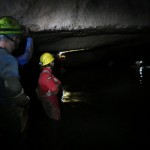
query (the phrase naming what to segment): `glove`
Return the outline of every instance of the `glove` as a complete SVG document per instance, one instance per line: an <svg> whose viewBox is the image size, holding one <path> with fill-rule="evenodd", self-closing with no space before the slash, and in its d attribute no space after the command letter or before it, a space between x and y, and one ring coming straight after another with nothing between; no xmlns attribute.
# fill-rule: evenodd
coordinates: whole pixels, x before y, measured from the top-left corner
<svg viewBox="0 0 150 150"><path fill-rule="evenodd" d="M28 63L28 62L31 58L33 54L33 39L30 37L28 37L27 40L26 47L23 55L22 55L18 57L17 58L19 65L23 66L24 65L27 63Z"/></svg>
<svg viewBox="0 0 150 150"><path fill-rule="evenodd" d="M25 94L23 90L22 91L22 92L16 96L11 98L12 99L14 104L21 107L28 107L29 105L30 98L26 95Z"/></svg>

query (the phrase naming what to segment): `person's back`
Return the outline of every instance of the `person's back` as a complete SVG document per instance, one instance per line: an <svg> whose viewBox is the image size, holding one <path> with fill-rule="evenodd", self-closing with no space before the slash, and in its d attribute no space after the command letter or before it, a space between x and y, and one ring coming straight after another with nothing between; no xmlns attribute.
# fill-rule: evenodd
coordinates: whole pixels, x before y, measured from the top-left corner
<svg viewBox="0 0 150 150"><path fill-rule="evenodd" d="M15 82L17 83L13 82L13 79L15 81L18 79L19 80L18 66L16 58L14 57L10 54L9 54L5 48L0 48L0 75L6 83L7 82L11 82L15 84L10 84L10 87L12 90L8 90L9 88L7 88L7 93L8 92L7 94L11 97L12 97L16 94L15 93L14 91L18 92L18 90L22 88L19 82ZM7 86L6 84L5 88ZM10 81L11 79L12 81ZM15 85L16 84L18 85ZM12 86L14 87L11 87Z"/></svg>
<svg viewBox="0 0 150 150"><path fill-rule="evenodd" d="M5 146L14 146L14 148L16 148L20 136L25 129L27 121L27 113L25 116L24 113L27 107L29 100L28 96L25 94L22 86L20 82L19 72L18 68L18 64L17 60L12 54L20 43L20 37L22 33L22 29L20 24L12 17L3 17L1 18L0 19L0 135L1 141L0 139L1 144L6 142Z"/></svg>

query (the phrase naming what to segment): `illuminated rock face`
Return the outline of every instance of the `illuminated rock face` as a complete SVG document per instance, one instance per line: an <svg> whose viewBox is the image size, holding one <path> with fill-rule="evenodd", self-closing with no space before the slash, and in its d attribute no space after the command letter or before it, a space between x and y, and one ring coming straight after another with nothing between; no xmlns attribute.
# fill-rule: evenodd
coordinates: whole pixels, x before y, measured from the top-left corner
<svg viewBox="0 0 150 150"><path fill-rule="evenodd" d="M149 0L129 0L131 1L123 0L114 0L116 1L108 0L83 0L85 1L79 0L12 0L14 1L6 0L0 0L0 16L9 15L13 16L21 21L25 25L33 31L50 30L60 30L65 29L70 30L75 29L96 28L112 27L119 28L126 28L130 27L135 26L139 28L143 26L150 26L150 4Z"/></svg>

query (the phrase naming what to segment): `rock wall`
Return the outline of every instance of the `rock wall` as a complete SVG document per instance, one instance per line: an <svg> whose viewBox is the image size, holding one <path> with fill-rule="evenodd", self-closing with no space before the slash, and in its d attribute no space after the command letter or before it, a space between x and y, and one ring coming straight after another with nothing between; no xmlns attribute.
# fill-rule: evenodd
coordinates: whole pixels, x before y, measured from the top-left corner
<svg viewBox="0 0 150 150"><path fill-rule="evenodd" d="M0 16L9 15L13 16L33 31L52 30L60 30L64 29L69 30L76 29L74 30L89 28L102 28L106 27L125 28L135 26L139 28L146 26L150 26L150 0L83 0L26 0L0 0Z"/></svg>

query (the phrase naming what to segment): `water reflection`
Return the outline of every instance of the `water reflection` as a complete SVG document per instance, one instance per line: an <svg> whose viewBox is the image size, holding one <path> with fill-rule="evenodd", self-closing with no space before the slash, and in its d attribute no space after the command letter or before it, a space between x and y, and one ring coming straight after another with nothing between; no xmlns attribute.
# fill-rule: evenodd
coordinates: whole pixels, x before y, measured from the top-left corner
<svg viewBox="0 0 150 150"><path fill-rule="evenodd" d="M137 73L139 76L139 83L142 84L143 82L143 71L144 69L143 60L139 60L135 62L135 63L137 69Z"/></svg>
<svg viewBox="0 0 150 150"><path fill-rule="evenodd" d="M87 98L86 97L87 94L84 92L75 92L67 91L64 87L63 89L61 101L64 103L69 103L84 102L88 102Z"/></svg>

